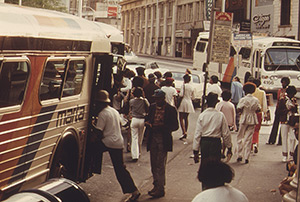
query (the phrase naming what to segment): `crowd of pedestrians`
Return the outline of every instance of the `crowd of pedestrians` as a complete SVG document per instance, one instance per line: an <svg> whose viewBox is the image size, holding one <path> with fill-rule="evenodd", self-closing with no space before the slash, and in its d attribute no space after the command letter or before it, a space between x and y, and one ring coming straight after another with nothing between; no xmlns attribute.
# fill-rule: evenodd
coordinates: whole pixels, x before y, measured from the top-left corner
<svg viewBox="0 0 300 202"><path fill-rule="evenodd" d="M154 188L147 193L152 197L157 198L165 196L166 171L167 153L172 151L173 143L172 133L180 127L183 135L178 139L183 140L190 136L194 136L193 141L193 156L195 163L200 162L198 179L202 184L203 193L198 194L193 201L217 201L217 199L211 200L201 199L219 193L228 193L238 201L248 201L244 194L232 187L225 185L225 183L230 183L234 175L234 170L221 160L227 157L227 163L232 157L232 132L237 131L237 162L244 160L245 165L249 163L250 152L258 153L259 133L262 121L267 118L268 108L265 90L260 89L260 81L249 76L243 85L237 76L232 81L230 89L222 89L217 76L211 76L209 84L207 85L206 108L198 117L195 131L188 133L189 114L196 112L192 103L195 90L191 84L191 73L188 69L183 77L183 83L179 92L175 89L171 71L163 75L158 71L150 74L146 77L143 66L136 68L137 74L130 70L125 70L121 78L116 75L114 85L114 94L98 101L104 103L104 107L98 110L98 118L95 128L99 130L103 137L102 141L105 151L109 151L115 170L116 175L124 193L132 193L126 201L136 201L140 194L123 162L122 150L124 142L121 133L121 128L126 129L128 142L126 146L127 151L131 153L132 161L137 162L142 155L141 151L143 140L147 141L147 151L150 151L150 162ZM297 112L297 104L295 96L297 92L295 86L289 86L289 79L284 77L282 81L283 88L278 91L278 103L277 103L274 123L268 144L275 144L279 124L282 138L282 153L284 162L291 160L294 154L296 141L292 125L288 122ZM112 108L107 104L110 96L112 100ZM107 130L112 130L115 136L109 136ZM130 183L126 189L123 181L126 177L126 183ZM107 119L115 119L112 126ZM216 175L215 170L225 175ZM121 126L116 127L117 122L121 122ZM105 112L106 119L102 117ZM233 200L228 197L227 201ZM104 93L100 91L99 96ZM105 124L110 126L105 128Z"/></svg>

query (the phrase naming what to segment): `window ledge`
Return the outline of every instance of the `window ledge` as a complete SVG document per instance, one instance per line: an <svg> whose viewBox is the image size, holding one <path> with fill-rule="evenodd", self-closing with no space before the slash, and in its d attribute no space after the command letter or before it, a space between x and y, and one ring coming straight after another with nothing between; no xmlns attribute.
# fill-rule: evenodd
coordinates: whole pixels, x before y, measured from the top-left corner
<svg viewBox="0 0 300 202"><path fill-rule="evenodd" d="M291 23L290 25L279 25L278 28L291 28L292 27Z"/></svg>

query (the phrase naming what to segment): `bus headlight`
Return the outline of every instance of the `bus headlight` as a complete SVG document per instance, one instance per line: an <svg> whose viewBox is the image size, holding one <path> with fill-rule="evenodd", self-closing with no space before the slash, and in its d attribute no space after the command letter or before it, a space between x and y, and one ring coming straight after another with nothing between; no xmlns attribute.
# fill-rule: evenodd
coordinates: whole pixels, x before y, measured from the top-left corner
<svg viewBox="0 0 300 202"><path fill-rule="evenodd" d="M300 80L300 75L299 76L298 74L297 79Z"/></svg>
<svg viewBox="0 0 300 202"><path fill-rule="evenodd" d="M270 79L273 80L277 80L278 78L278 76L274 75L270 76Z"/></svg>

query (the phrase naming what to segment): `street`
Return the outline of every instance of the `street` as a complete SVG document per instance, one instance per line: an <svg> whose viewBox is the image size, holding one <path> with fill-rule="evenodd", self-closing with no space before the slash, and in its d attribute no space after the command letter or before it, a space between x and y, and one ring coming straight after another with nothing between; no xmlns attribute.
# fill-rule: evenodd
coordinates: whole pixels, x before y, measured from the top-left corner
<svg viewBox="0 0 300 202"><path fill-rule="evenodd" d="M192 140L195 127L195 123L200 112L199 108L194 114L190 114L189 120L190 122L188 133L188 138L186 142L178 140L182 133L180 129L173 133L174 144L173 151L168 154L167 173L166 193L165 197L157 199L152 199L146 194L152 187L152 180L150 167L149 154L146 150L144 145L141 157L137 163L131 162L131 155L124 150L124 161L142 195L137 201L150 201L154 202L177 201L191 201L195 195L201 191L201 185L196 178L198 168L200 164L195 164L190 156L192 153ZM231 185L242 191L248 197L249 201L258 202L268 201L269 202L281 202L281 197L278 190L278 186L280 182L287 174L285 163L281 163L281 146L273 145L266 145L271 127L270 125L265 125L261 127L259 151L257 154L251 154L249 164L239 163L236 162L236 133L232 134L233 148L234 155L228 164L234 168L235 176ZM102 175L96 175L91 178L85 183L81 183L80 185L90 197L91 202L119 202L124 200L129 195L123 195L120 187L116 179L114 172L108 153L105 153L103 162ZM274 114L274 106L271 107L272 117Z"/></svg>

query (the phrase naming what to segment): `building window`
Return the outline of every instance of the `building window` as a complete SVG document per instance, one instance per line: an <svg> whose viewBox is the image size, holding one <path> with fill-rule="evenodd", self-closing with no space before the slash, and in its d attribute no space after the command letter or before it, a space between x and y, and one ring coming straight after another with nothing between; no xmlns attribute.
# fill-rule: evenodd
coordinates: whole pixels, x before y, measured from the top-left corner
<svg viewBox="0 0 300 202"><path fill-rule="evenodd" d="M178 6L177 13L178 19L177 17L177 22L182 22L183 21L182 16L182 6Z"/></svg>
<svg viewBox="0 0 300 202"><path fill-rule="evenodd" d="M290 12L291 4L291 0L281 0L281 18L280 25L290 25Z"/></svg>
<svg viewBox="0 0 300 202"><path fill-rule="evenodd" d="M159 7L160 11L160 19L164 19L164 8L165 4L161 4Z"/></svg>
<svg viewBox="0 0 300 202"><path fill-rule="evenodd" d="M187 21L191 22L193 19L193 4L188 4L188 17Z"/></svg>
<svg viewBox="0 0 300 202"><path fill-rule="evenodd" d="M148 21L152 20L151 19L151 7L147 8L148 10Z"/></svg>
<svg viewBox="0 0 300 202"><path fill-rule="evenodd" d="M172 17L173 15L173 6L172 2L169 2L168 5L168 17Z"/></svg>

